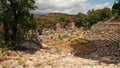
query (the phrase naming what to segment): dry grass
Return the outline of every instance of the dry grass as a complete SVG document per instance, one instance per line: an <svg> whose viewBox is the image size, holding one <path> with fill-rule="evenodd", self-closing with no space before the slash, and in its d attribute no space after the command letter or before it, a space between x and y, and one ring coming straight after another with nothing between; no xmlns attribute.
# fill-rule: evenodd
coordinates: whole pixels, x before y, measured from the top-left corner
<svg viewBox="0 0 120 68"><path fill-rule="evenodd" d="M53 46L54 47L60 51L69 52L75 51L73 52L79 52L85 54L89 54L95 51L97 49L95 49L90 41L83 39L79 39L81 38L77 39L76 39L72 41L69 43L60 43Z"/></svg>
<svg viewBox="0 0 120 68"><path fill-rule="evenodd" d="M69 47L69 44L65 43L60 43L58 44L54 45L56 46L52 46L54 47L58 50L62 52L69 52L73 51L73 49L70 45Z"/></svg>
<svg viewBox="0 0 120 68"><path fill-rule="evenodd" d="M75 52L79 52L83 54L89 54L95 51L96 50L93 46L91 42L92 41L84 40L86 39L82 39L78 38L80 39L76 39L70 42L72 43L68 44L73 48Z"/></svg>
<svg viewBox="0 0 120 68"><path fill-rule="evenodd" d="M57 50L67 52L75 51L76 52L77 51L85 54L89 54L94 51L95 51L95 49L92 45L91 41L85 40L86 39L81 39L82 35L83 35L84 31L79 31L79 32L78 36L75 37L70 40L71 41L66 42L62 42L56 43L53 45L51 45L57 49ZM49 43L48 41L47 43ZM55 41L54 40L54 42L55 42Z"/></svg>

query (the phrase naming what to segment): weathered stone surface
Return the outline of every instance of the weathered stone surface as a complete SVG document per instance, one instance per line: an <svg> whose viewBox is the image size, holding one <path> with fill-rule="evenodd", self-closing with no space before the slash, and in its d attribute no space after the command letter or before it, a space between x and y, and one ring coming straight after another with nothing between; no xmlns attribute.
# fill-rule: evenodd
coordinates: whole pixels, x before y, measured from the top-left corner
<svg viewBox="0 0 120 68"><path fill-rule="evenodd" d="M4 61L0 64L4 67L2 68L13 68L17 65L19 64L17 60L6 60L8 61Z"/></svg>
<svg viewBox="0 0 120 68"><path fill-rule="evenodd" d="M0 68L4 68L3 67L0 63Z"/></svg>
<svg viewBox="0 0 120 68"><path fill-rule="evenodd" d="M20 65L16 65L18 66L15 66L15 68L24 68L24 67Z"/></svg>
<svg viewBox="0 0 120 68"><path fill-rule="evenodd" d="M1 64L1 68L3 67L10 68L119 68L119 66L114 64L108 64L103 62L101 63L100 64L99 60L86 59L84 58L72 56L71 53L66 53L64 57L62 54L54 53L50 53L50 50L42 49L42 50L35 52L37 53L31 54L22 54L22 56L17 60L6 60L0 63Z"/></svg>
<svg viewBox="0 0 120 68"><path fill-rule="evenodd" d="M34 62L29 60L26 62L25 63L25 67L32 67L30 68L34 67Z"/></svg>
<svg viewBox="0 0 120 68"><path fill-rule="evenodd" d="M52 66L45 66L42 68L52 68Z"/></svg>

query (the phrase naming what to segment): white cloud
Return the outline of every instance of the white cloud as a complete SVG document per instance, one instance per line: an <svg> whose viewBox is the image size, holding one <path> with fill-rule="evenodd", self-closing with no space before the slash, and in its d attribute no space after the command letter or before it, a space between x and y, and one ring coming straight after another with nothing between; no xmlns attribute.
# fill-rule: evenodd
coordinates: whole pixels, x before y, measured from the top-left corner
<svg viewBox="0 0 120 68"><path fill-rule="evenodd" d="M97 4L95 8L100 8L100 9L105 7L109 7L110 5L110 3L108 1L107 3L101 4Z"/></svg>
<svg viewBox="0 0 120 68"><path fill-rule="evenodd" d="M61 13L76 14L80 12L86 13L89 9L96 8L94 9L98 8L109 7L110 4L108 3L103 4L99 4L95 5L87 3L87 0L36 0L36 4L38 7L38 9L32 12L40 14L45 13L56 12Z"/></svg>
<svg viewBox="0 0 120 68"><path fill-rule="evenodd" d="M100 4L91 4L87 3L87 6L85 10L85 14L88 10L93 9L101 9L105 7L107 7L111 8L113 6L108 2Z"/></svg>
<svg viewBox="0 0 120 68"><path fill-rule="evenodd" d="M62 13L75 14L81 11L83 11L84 8L85 10L85 5L87 0L36 0L36 4L38 7L38 9L33 12L36 13L43 13L56 12Z"/></svg>

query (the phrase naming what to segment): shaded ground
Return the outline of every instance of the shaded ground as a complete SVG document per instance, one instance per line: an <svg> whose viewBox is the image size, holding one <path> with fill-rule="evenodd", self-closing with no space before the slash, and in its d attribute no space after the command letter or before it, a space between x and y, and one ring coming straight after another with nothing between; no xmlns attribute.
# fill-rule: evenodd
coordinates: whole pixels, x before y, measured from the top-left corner
<svg viewBox="0 0 120 68"><path fill-rule="evenodd" d="M110 41L106 40L95 40L95 41L91 41L91 45L90 43L86 45L81 45L83 44L79 45L81 44L76 44L72 45L73 49L78 52L75 53L75 57L76 56L83 58L94 60L98 60L99 62L103 62L109 64L114 63L112 64L116 64L120 63L120 48L119 45L118 47L119 43L115 44L114 45L112 43L113 47L111 47L109 45L103 46L98 46L98 47L94 45L94 43L92 42L98 42L96 43L101 42L107 43ZM113 46L115 46L117 47L115 47Z"/></svg>

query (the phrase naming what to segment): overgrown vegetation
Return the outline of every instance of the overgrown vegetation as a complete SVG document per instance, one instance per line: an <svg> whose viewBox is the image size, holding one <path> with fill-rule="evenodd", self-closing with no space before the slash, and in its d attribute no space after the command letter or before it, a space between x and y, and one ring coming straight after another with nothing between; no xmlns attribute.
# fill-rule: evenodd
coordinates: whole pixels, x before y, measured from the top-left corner
<svg viewBox="0 0 120 68"><path fill-rule="evenodd" d="M81 12L75 15L71 15L59 13L51 13L41 16L36 16L36 19L38 24L37 28L38 28L40 32L43 28L49 28L56 29L56 26L54 26L58 23L60 23L61 27L64 28L70 24L72 22L74 22L76 27L81 28L79 27L84 27L84 29L89 29L90 27L91 26L99 21L103 20L107 20L107 19L111 18L112 14L112 12L110 8L104 7L106 8L100 9L94 10L96 9L89 10L87 14L81 13Z"/></svg>
<svg viewBox="0 0 120 68"><path fill-rule="evenodd" d="M35 16L35 18L37 22L37 28L40 32L43 28L56 29L56 24L59 23L60 24L62 28L66 28L64 27L67 26L73 19L73 15L71 15L60 13L48 13L50 14L46 14L42 16L41 15L39 16L40 15Z"/></svg>

